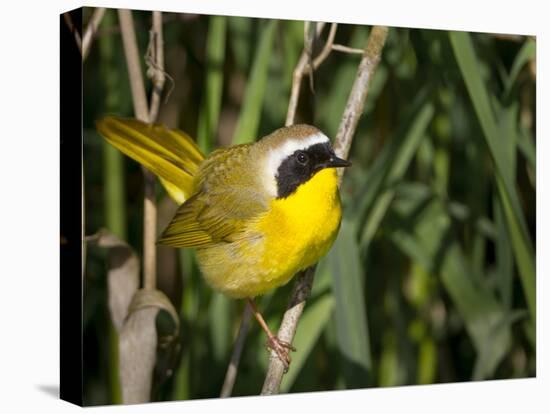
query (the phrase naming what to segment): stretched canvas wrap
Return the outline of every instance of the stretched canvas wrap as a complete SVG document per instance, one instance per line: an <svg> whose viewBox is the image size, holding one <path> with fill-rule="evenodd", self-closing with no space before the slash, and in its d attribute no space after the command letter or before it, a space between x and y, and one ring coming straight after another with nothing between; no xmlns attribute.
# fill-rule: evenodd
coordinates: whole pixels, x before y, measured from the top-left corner
<svg viewBox="0 0 550 414"><path fill-rule="evenodd" d="M535 242L536 228L536 41L535 36L384 27L365 19L365 25L85 7L60 15L61 81L61 398L85 406L336 390L534 377L536 364ZM329 138L336 156L351 161L350 168L339 168L342 217L333 245L317 264L254 299L255 309L247 300L228 297L205 281L199 259L204 245L177 248L157 243L161 235L193 195L180 191L184 184L167 177L167 168L197 192L195 177L202 159L218 149L255 142L279 128L296 124L311 124ZM203 209L217 209L209 235L235 225L223 211L246 211L245 192L265 190L243 186L233 205L204 204ZM129 132L128 125L140 125L122 151L101 128L105 119L127 119L116 128ZM265 172L262 163L251 162L240 170L224 167L235 182L248 183ZM268 335L256 320L261 313L269 330L287 343L288 365L269 345ZM321 235L330 224L327 219L284 236L289 246L308 235ZM302 222L317 215L322 206L313 202L299 207ZM185 164L191 153L197 154L193 172ZM148 151L157 155L149 164L141 160ZM273 260L271 266L283 266L288 258ZM234 243L228 235L216 243Z"/></svg>

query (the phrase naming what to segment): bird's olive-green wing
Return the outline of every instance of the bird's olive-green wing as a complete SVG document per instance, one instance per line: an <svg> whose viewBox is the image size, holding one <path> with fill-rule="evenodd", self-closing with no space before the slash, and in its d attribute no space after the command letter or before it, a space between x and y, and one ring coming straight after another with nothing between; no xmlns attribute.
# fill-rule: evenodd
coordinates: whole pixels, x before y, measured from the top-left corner
<svg viewBox="0 0 550 414"><path fill-rule="evenodd" d="M247 236L246 231L247 224L252 220L256 219L267 210L267 200L262 188L257 181L259 176L254 172L254 160L250 155L246 145L225 150L218 150L207 158L201 167L197 179L198 192L182 205L161 237L159 243L176 247L205 247L222 242L231 242Z"/></svg>

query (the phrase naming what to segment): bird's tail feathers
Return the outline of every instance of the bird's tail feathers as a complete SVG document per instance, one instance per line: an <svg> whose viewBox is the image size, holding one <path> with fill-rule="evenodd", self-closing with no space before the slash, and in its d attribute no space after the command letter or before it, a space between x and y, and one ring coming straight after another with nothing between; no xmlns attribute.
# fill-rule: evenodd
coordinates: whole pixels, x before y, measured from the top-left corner
<svg viewBox="0 0 550 414"><path fill-rule="evenodd" d="M193 191L193 176L198 172L199 166L205 157L192 139L182 131L168 128L159 124L148 124L135 119L108 116L96 122L96 127L99 133L112 145L131 158L138 162L158 176L168 193L177 203L181 204L191 196Z"/></svg>

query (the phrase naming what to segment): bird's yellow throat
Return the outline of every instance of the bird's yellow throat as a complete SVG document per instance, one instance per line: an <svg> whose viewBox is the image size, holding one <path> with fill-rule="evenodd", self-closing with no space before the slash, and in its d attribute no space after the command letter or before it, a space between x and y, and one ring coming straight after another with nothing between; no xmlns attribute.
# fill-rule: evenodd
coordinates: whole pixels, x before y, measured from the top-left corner
<svg viewBox="0 0 550 414"><path fill-rule="evenodd" d="M295 192L286 198L272 200L269 212L257 223L257 228L265 237L265 252L262 262L262 268L273 270L273 274L282 274L277 278L269 281L269 286L275 286L287 282L296 272L312 265L325 255L333 243L339 227L341 218L341 208L339 196L337 189L337 176L335 168L320 170L307 182L299 186Z"/></svg>

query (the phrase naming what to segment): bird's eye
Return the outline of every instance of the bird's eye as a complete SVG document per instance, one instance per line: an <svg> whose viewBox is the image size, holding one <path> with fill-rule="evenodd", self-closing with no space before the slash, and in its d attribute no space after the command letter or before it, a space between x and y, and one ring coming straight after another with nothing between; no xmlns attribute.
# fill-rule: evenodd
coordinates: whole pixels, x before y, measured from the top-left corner
<svg viewBox="0 0 550 414"><path fill-rule="evenodd" d="M301 151L296 154L296 158L299 163L303 165L307 164L307 163L309 159L308 154L302 151Z"/></svg>

